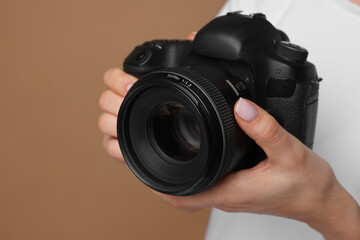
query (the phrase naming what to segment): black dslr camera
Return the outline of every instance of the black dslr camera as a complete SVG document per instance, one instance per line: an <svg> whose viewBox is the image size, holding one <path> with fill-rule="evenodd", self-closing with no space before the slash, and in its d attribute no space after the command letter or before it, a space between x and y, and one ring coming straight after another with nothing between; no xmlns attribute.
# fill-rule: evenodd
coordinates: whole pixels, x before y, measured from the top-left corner
<svg viewBox="0 0 360 240"><path fill-rule="evenodd" d="M241 97L248 98L272 114L285 129L311 148L313 143L318 102L319 79L314 65L307 61L308 50L289 42L288 36L268 22L263 14L244 15L239 12L233 12L213 20L200 30L193 41L177 40L153 40L136 47L124 61L124 71L139 78L127 94L119 111L117 126L118 138L123 155L129 167L138 178L150 187L160 192L173 195L192 195L207 189L229 172L252 167L266 157L262 149L239 128L233 116L234 103Z"/></svg>

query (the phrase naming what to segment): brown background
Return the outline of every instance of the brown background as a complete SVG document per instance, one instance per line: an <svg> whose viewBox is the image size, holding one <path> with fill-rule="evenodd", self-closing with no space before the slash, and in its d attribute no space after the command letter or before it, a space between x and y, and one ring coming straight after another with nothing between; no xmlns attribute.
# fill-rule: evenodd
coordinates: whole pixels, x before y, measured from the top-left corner
<svg viewBox="0 0 360 240"><path fill-rule="evenodd" d="M105 88L102 81L103 72L109 67L121 65L122 60L137 43L157 38L181 38L198 29L212 18L222 6L224 0L180 0L176 1L162 0L147 1L123 0L73 0L61 1L39 0L26 1L0 0L0 199L0 240L19 239L202 239L207 223L208 210L191 213L173 209L156 197L130 173L128 169L106 155L102 147L102 137L97 128L97 118L101 111L98 106L98 97Z"/></svg>

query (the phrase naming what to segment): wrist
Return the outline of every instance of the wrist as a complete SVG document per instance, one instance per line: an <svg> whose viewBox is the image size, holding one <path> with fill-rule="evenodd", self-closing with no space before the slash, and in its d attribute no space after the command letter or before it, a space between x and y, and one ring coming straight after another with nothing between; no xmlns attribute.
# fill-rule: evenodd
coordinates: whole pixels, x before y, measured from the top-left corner
<svg viewBox="0 0 360 240"><path fill-rule="evenodd" d="M359 205L353 197L336 181L336 182L330 191L325 200L320 203L317 208L305 222L311 227L322 234L326 240L360 240L360 209Z"/></svg>

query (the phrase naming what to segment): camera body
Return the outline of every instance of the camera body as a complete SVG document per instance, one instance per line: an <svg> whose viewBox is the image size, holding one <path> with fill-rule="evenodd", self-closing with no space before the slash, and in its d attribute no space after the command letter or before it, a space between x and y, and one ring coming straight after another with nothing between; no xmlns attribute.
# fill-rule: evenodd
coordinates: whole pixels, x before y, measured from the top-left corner
<svg viewBox="0 0 360 240"><path fill-rule="evenodd" d="M124 61L124 71L139 78L127 95L120 109L118 119L118 140L126 162L139 179L149 186L158 191L174 195L191 195L205 190L231 171L252 167L267 156L236 124L233 114L233 108L236 101L241 97L249 99L268 111L284 128L311 149L315 131L318 100L319 79L314 65L307 61L307 50L290 42L286 34L272 26L261 13L245 15L240 12L233 12L214 19L199 31L193 41L183 40L158 40L150 41L136 47Z"/></svg>

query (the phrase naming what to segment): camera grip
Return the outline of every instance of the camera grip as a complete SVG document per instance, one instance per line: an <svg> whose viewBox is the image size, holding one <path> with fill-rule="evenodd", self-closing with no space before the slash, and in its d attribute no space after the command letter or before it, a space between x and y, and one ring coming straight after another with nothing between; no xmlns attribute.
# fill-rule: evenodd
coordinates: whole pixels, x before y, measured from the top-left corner
<svg viewBox="0 0 360 240"><path fill-rule="evenodd" d="M315 80L310 82L298 82L295 87L294 94L290 97L268 97L267 102L270 111L274 113L275 117L282 125L286 130L297 138L303 143L311 149L313 146L314 136L315 132L318 103L318 97L319 83Z"/></svg>

